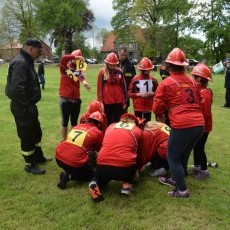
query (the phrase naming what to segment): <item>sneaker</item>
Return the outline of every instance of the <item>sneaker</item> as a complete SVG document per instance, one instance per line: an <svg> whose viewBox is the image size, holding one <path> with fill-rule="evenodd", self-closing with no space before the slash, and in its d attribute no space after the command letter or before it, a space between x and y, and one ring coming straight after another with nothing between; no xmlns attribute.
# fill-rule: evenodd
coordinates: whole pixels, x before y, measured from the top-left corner
<svg viewBox="0 0 230 230"><path fill-rule="evenodd" d="M121 191L121 194L128 196L129 196L133 193L132 184L127 183L123 183Z"/></svg>
<svg viewBox="0 0 230 230"><path fill-rule="evenodd" d="M198 174L197 175L196 174L194 178L198 180L201 180L206 179L210 177L210 173L208 171L200 170Z"/></svg>
<svg viewBox="0 0 230 230"><path fill-rule="evenodd" d="M173 191L168 192L168 194L170 197L179 198L189 198L190 196L190 192L189 194L188 190L183 191L175 190Z"/></svg>
<svg viewBox="0 0 230 230"><path fill-rule="evenodd" d="M26 165L24 169L29 173L36 174L37 175L41 175L45 174L45 170L43 169L38 168L36 165Z"/></svg>
<svg viewBox="0 0 230 230"><path fill-rule="evenodd" d="M69 174L65 172L61 172L60 175L60 181L57 185L57 187L59 187L61 189L65 189L66 187L67 182L68 184L69 178Z"/></svg>
<svg viewBox="0 0 230 230"><path fill-rule="evenodd" d="M195 166L193 167L188 170L188 174L192 176L193 176L197 175L200 171L201 170L200 166Z"/></svg>
<svg viewBox="0 0 230 230"><path fill-rule="evenodd" d="M153 177L165 176L167 173L166 169L164 168L159 168L161 169L157 169L148 173L148 175L152 176Z"/></svg>
<svg viewBox="0 0 230 230"><path fill-rule="evenodd" d="M158 177L158 180L161 184L171 186L173 188L177 187L176 186L176 182L171 178L163 177Z"/></svg>
<svg viewBox="0 0 230 230"><path fill-rule="evenodd" d="M95 202L99 202L104 200L104 198L101 194L100 190L96 182L95 181L91 181L93 182L90 182L89 187L89 192L92 197L93 201Z"/></svg>

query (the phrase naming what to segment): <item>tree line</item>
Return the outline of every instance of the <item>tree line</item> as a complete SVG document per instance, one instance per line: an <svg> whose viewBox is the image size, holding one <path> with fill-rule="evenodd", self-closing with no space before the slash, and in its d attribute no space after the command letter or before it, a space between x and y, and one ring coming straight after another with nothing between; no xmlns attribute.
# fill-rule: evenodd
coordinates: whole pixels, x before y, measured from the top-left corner
<svg viewBox="0 0 230 230"><path fill-rule="evenodd" d="M120 0L113 0L113 8L116 12L115 16L111 18L111 24L115 34L125 41L129 37L127 34L134 34L139 30L143 30L142 39L137 40L143 56L154 57L165 57L168 52L174 47L180 47L186 54L187 58L192 58L201 59L205 58L211 63L216 63L229 56L230 50L230 1L226 0ZM23 42L29 37L46 38L48 37L51 44L55 46L57 54L68 53L77 48L81 48L84 53L94 52L96 55L100 55L96 46L92 50L86 42L87 36L94 34L92 38L103 42L109 32L106 29L96 30L93 24L95 17L89 6L89 0L8 0L3 3L1 15L0 34L0 40L2 44L12 43L16 40ZM194 37L194 34L202 35L203 39Z"/></svg>

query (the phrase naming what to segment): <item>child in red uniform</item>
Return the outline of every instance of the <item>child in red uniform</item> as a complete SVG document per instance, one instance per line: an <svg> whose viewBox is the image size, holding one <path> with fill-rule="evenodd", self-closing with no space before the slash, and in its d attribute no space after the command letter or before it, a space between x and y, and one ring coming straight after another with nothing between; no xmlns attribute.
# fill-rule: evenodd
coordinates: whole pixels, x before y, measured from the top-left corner
<svg viewBox="0 0 230 230"><path fill-rule="evenodd" d="M103 132L101 131L103 122L103 118L100 112L96 112L92 113L86 123L75 126L68 135L67 139L63 141L57 146L56 151L56 160L58 165L63 168L65 172L61 172L60 177L60 181L57 186L62 189L65 189L68 181L71 180L90 181L94 174L93 168L89 164L90 156L91 152L95 151L99 151L102 142L103 136Z"/></svg>
<svg viewBox="0 0 230 230"><path fill-rule="evenodd" d="M124 75L121 69L116 66L119 64L118 56L115 53L111 52L111 53L107 55L106 59L104 60L105 64L105 68L101 69L98 75L97 88L97 99L101 102L103 103L108 125L112 124L110 123L118 122L120 118L120 116L124 113L124 109L126 106L128 98L127 97L127 91L125 79Z"/></svg>
<svg viewBox="0 0 230 230"><path fill-rule="evenodd" d="M103 131L105 131L107 127L107 120L106 116L104 112L104 107L102 103L97 100L94 100L92 101L88 104L86 113L82 115L82 117L80 119L80 123L84 123L87 122L88 119L91 113L92 114L94 112L98 111L102 114L103 118Z"/></svg>
<svg viewBox="0 0 230 230"><path fill-rule="evenodd" d="M207 65L201 63L196 65L193 69L191 73L194 78L201 88L200 90L202 99L202 105L203 113L205 121L205 130L203 135L196 145L195 145L193 153L194 153L194 168L192 169L195 179L201 180L210 177L207 166L207 159L205 151L205 145L207 141L209 133L212 129L212 115L211 108L213 99L213 95L212 91L208 86L208 81L212 81L211 71L210 70Z"/></svg>
<svg viewBox="0 0 230 230"><path fill-rule="evenodd" d="M138 152L138 156L137 160L138 168L141 169L145 164L149 162L151 163L150 167L154 170L153 173L149 173L149 175L153 176L158 177L158 180L163 184L169 185L174 187L175 183L172 179L167 177L167 172L169 168L167 157L167 150L170 127L163 123L159 122L148 121L145 125L143 130L141 139Z"/></svg>
<svg viewBox="0 0 230 230"><path fill-rule="evenodd" d="M184 53L178 48L174 48L169 54L165 62L169 66L170 76L163 80L157 88L152 109L159 121L164 120L164 114L167 109L168 112L171 130L168 142L168 146L167 157L173 179L176 183L176 189L167 194L171 197L186 198L190 196L187 187L185 179L185 174L187 174L187 165L190 154L196 143L201 137L204 131L204 118L201 109L201 98L199 88L191 78L185 74L185 66L188 66Z"/></svg>
<svg viewBox="0 0 230 230"><path fill-rule="evenodd" d="M126 113L121 116L120 122L112 124L106 130L101 149L98 154L97 161L97 168L95 176L89 185L89 191L94 201L98 202L104 199L99 190L106 185L109 181L113 180L122 181L123 183L121 193L126 195L130 195L132 191L132 181L136 173L137 169L136 161L137 155L137 151L140 138L142 133L141 129L137 126L139 123L139 119L133 115Z"/></svg>
<svg viewBox="0 0 230 230"><path fill-rule="evenodd" d="M86 77L84 72L76 70L76 60L84 61L81 50L75 50L70 54L64 55L61 60L60 67L60 84L59 88L60 104L61 117L62 117L61 131L62 139L65 140L67 136L69 119L72 127L77 125L78 118L80 111L81 106L80 91L80 81L84 85L87 90L89 90L90 86L86 80Z"/></svg>
<svg viewBox="0 0 230 230"><path fill-rule="evenodd" d="M157 80L152 76L151 77L150 72L154 67L150 59L144 57L140 62L138 66L139 71L140 69L140 74L136 75L131 81L129 85L128 94L129 97L132 98L133 101L134 115L142 119L145 118L147 122L151 120L151 112L154 95L158 84Z"/></svg>

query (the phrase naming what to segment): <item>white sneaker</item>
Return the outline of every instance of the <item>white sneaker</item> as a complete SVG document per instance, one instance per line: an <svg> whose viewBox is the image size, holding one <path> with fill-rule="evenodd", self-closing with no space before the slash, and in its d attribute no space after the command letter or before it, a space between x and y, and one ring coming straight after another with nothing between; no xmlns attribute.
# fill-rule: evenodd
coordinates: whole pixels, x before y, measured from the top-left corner
<svg viewBox="0 0 230 230"><path fill-rule="evenodd" d="M161 169L157 169L148 173L148 175L152 176L153 177L158 177L167 175L167 172L165 168L159 168Z"/></svg>

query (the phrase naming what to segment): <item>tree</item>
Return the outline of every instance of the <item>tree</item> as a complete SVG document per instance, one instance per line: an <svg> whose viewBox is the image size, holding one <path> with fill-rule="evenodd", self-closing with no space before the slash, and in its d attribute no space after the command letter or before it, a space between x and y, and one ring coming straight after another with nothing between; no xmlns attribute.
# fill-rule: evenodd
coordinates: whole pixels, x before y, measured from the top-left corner
<svg viewBox="0 0 230 230"><path fill-rule="evenodd" d="M73 49L73 36L79 34L83 31L87 30L91 28L91 24L94 20L94 16L91 10L88 9L88 0L61 0L63 1L57 0L35 0L36 10L36 17L39 23L42 30L47 33L50 33L55 46L59 48L59 53L64 49L65 53L70 53Z"/></svg>

